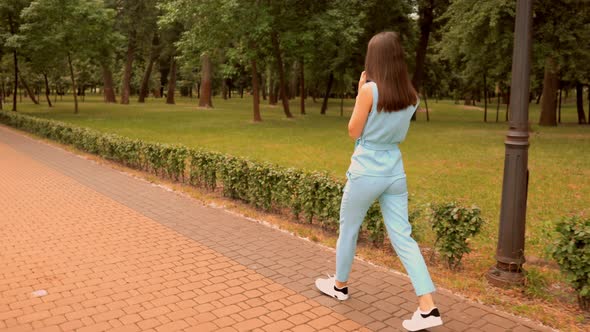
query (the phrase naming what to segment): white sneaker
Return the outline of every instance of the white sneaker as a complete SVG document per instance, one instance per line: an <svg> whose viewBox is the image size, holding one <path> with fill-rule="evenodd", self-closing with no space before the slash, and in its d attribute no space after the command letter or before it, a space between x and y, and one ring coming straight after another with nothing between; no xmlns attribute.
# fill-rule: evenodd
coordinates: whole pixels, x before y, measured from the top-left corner
<svg viewBox="0 0 590 332"><path fill-rule="evenodd" d="M439 311L436 307L432 309L431 308L430 312L425 314L418 308L410 320L404 320L402 325L406 330L411 331L417 331L433 327L442 325L443 323Z"/></svg>
<svg viewBox="0 0 590 332"><path fill-rule="evenodd" d="M348 293L348 286L341 289L338 289L335 284L335 277L328 275L328 278L320 278L316 279L315 284L318 290L327 295L341 301L347 300L349 298Z"/></svg>

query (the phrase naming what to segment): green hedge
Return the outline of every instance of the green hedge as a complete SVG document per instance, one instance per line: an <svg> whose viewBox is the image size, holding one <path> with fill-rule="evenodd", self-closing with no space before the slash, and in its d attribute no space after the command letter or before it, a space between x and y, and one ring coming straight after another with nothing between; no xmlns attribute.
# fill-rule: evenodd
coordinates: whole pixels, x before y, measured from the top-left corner
<svg viewBox="0 0 590 332"><path fill-rule="evenodd" d="M221 190L224 196L245 202L261 210L291 215L299 221L320 226L325 229L334 230L338 229L340 204L344 182L333 178L323 172L307 172L265 163L255 162L242 158L174 145L151 143L78 127L57 121L37 118L10 112L0 111L0 122L5 124L64 144L71 145L78 149L125 165L129 167L149 172L178 181L209 190ZM362 232L373 244L382 245L384 241L385 231L382 218L377 203L369 211Z"/></svg>
<svg viewBox="0 0 590 332"><path fill-rule="evenodd" d="M436 235L435 248L451 270L456 270L460 268L463 255L470 252L471 250L468 244L468 239L477 235L480 231L484 221L481 217L481 212L479 208L475 206L471 208L464 207L455 202L449 202L451 203L435 204L431 206L431 223Z"/></svg>
<svg viewBox="0 0 590 332"><path fill-rule="evenodd" d="M552 256L557 262L561 270L577 293L578 301L580 308L590 312L590 218L585 218L578 216L566 218L556 224L557 239L552 248Z"/></svg>

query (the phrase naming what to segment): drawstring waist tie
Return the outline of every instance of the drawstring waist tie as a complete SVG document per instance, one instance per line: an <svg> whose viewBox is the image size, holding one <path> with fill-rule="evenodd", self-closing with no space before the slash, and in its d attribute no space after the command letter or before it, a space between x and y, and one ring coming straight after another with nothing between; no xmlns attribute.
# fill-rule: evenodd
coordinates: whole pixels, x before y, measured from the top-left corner
<svg viewBox="0 0 590 332"><path fill-rule="evenodd" d="M361 137L356 140L355 147L359 145L361 145L366 148L372 150L382 151L393 150L397 150L399 149L399 145L395 143L382 143L372 142L368 141Z"/></svg>

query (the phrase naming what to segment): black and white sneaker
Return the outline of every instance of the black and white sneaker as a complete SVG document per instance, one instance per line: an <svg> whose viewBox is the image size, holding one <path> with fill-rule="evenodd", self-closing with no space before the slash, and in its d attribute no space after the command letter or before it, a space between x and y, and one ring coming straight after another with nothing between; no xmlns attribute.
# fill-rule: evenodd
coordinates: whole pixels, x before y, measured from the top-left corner
<svg viewBox="0 0 590 332"><path fill-rule="evenodd" d="M402 325L406 330L411 331L417 331L433 327L442 325L443 323L438 309L436 307L432 309L428 313L424 313L418 308L410 320L404 320Z"/></svg>
<svg viewBox="0 0 590 332"><path fill-rule="evenodd" d="M337 288L335 284L335 276L328 275L328 278L320 278L316 279L315 284L318 290L327 295L341 301L347 300L349 296L348 293L348 286L341 289Z"/></svg>

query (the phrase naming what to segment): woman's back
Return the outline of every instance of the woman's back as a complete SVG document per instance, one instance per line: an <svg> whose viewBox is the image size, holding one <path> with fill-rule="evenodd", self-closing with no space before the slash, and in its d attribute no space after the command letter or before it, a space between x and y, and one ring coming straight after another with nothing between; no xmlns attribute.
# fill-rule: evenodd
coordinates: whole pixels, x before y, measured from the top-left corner
<svg viewBox="0 0 590 332"><path fill-rule="evenodd" d="M411 105L402 110L390 112L380 111L377 110L378 100L378 88L375 82L369 82L365 84L370 84L373 91L373 106L366 123L361 137L366 141L382 144L398 144L405 140L409 127L412 115L413 115L418 105Z"/></svg>
<svg viewBox="0 0 590 332"><path fill-rule="evenodd" d="M411 105L402 110L393 112L377 111L378 99L378 89L375 82L368 82L371 86L373 93L373 104L362 133L355 146L355 150L351 158L351 163L348 170L351 174L375 176L397 176L405 173L403 166L401 153L399 149L398 144L404 140L407 134L412 116L418 105Z"/></svg>

